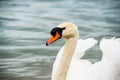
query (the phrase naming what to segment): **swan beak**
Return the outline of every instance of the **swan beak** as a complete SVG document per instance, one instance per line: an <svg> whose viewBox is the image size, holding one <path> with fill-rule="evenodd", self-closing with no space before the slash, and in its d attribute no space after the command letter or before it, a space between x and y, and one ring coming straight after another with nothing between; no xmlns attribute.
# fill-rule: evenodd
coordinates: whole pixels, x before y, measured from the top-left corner
<svg viewBox="0 0 120 80"><path fill-rule="evenodd" d="M61 38L60 34L57 32L56 32L55 36L53 36L48 40L46 44L47 46L52 43Z"/></svg>

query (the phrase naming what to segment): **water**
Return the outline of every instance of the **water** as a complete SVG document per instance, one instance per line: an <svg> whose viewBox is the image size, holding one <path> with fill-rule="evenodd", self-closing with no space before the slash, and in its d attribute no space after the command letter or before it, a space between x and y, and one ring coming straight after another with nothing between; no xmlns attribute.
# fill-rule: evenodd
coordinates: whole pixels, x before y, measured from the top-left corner
<svg viewBox="0 0 120 80"><path fill-rule="evenodd" d="M70 21L74 23L79 26L78 27L80 32L80 38L84 39L89 37L93 37L97 39L99 41L104 37L111 37L115 36L120 37L120 1L118 0L26 0L22 1L18 0L1 0L0 3L0 80L50 80L51 71L54 60L57 53L57 52L64 43L64 40L60 40L49 46L44 45L50 36L49 32L52 28L56 26L60 23L67 21ZM96 46L88 51L84 57L86 59L88 59L94 61L99 60L101 57L101 53L98 47L98 45L96 45Z"/></svg>

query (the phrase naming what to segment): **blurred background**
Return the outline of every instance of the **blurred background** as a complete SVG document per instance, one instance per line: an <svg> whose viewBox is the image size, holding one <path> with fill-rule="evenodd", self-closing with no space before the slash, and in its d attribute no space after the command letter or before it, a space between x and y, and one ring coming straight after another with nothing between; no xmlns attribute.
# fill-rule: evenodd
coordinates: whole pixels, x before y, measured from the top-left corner
<svg viewBox="0 0 120 80"><path fill-rule="evenodd" d="M54 61L58 51L63 44L64 44L64 40L60 40L56 42L49 46L44 45L49 38L51 29L58 25L58 24L63 22L70 21L74 23L78 26L79 30L80 37L81 39L85 39L91 37L93 37L99 41L104 37L110 38L111 37L115 36L120 37L120 0L0 0L0 80L50 80L51 73L52 69L52 65ZM86 54L83 58L89 60L93 62L99 61L102 55L100 50L99 49L98 45L96 45L96 46L87 51Z"/></svg>

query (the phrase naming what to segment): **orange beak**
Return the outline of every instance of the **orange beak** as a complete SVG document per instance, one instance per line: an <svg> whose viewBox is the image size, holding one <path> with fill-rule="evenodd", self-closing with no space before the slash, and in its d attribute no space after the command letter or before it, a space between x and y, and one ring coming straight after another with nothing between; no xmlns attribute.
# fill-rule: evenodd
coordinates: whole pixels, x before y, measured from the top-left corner
<svg viewBox="0 0 120 80"><path fill-rule="evenodd" d="M60 38L62 37L60 35L57 31L54 37L53 35L49 40L48 40L46 44L47 46L52 43L59 39Z"/></svg>

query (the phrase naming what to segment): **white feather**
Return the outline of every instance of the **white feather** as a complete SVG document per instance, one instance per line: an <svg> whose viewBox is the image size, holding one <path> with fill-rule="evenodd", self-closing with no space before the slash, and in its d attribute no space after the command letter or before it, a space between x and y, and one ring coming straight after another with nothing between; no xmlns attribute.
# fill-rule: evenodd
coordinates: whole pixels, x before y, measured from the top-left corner
<svg viewBox="0 0 120 80"><path fill-rule="evenodd" d="M95 45L97 42L95 39L91 38L88 39L84 39L86 40L79 39L77 43L77 44L73 57L73 59L76 59L79 60L76 62L80 63L78 62L82 56L83 56L85 51ZM61 56L63 52L64 46L63 46L58 53L58 54L55 61L53 65L52 78L52 80L54 80L53 77L54 77L59 64L61 57ZM90 62L86 60L85 62L87 62L91 64ZM71 64L72 65L72 61ZM82 63L84 63L83 61ZM73 67L74 66L72 66L72 67ZM79 67L79 66L78 65L78 67ZM70 69L71 69L71 68L70 67ZM68 73L69 73L69 72L68 71Z"/></svg>
<svg viewBox="0 0 120 80"><path fill-rule="evenodd" d="M119 61L120 57L120 38L117 38L117 40L114 36L114 38L108 39L102 39L100 43L100 48L103 53L103 55L102 60L94 64L90 64L92 63L87 60L84 60L80 59L84 54L86 50L87 50L96 44L98 42L95 39L91 38L85 40L79 39L77 43L76 49L73 56L69 69L67 76L67 79L65 80L120 80L120 59ZM54 64L53 69L52 77L56 76L55 75L55 73L59 64L61 57L64 47L64 45L59 52L57 56Z"/></svg>

